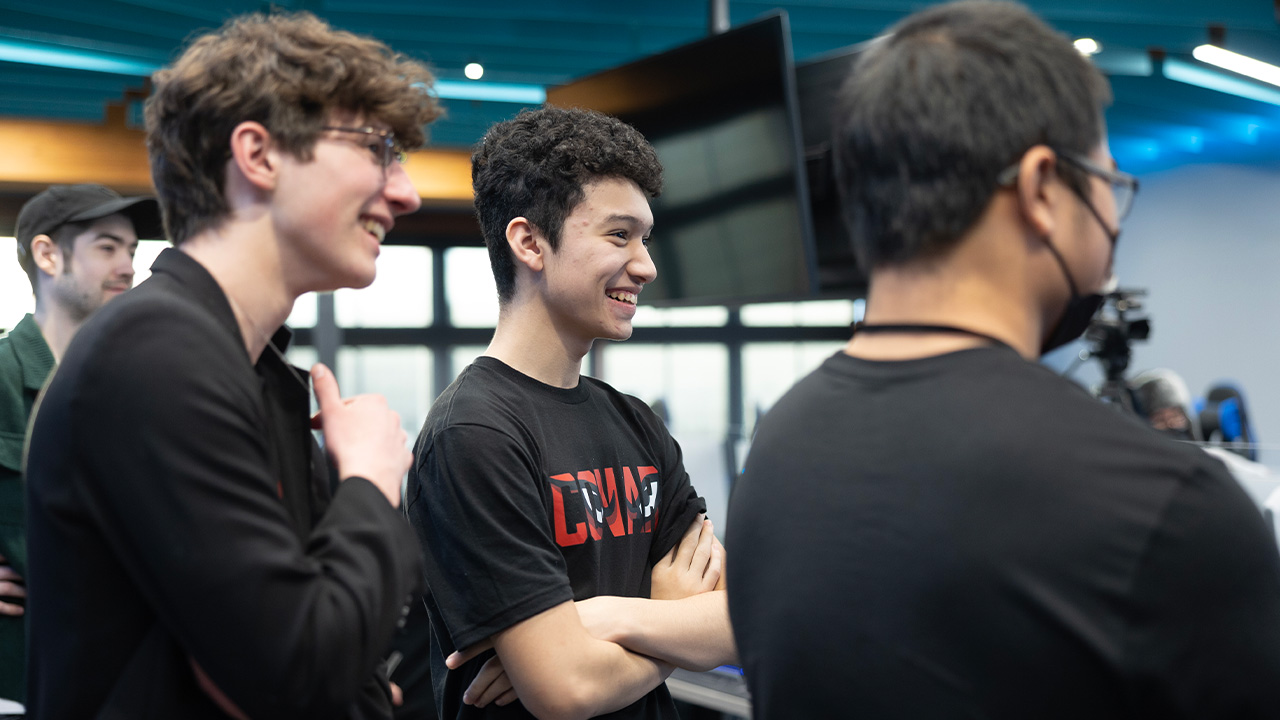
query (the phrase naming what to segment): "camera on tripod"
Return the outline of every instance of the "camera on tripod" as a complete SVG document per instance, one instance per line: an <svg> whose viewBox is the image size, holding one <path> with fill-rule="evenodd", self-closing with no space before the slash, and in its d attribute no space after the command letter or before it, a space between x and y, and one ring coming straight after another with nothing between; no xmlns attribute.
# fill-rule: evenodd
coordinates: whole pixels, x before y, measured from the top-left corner
<svg viewBox="0 0 1280 720"><path fill-rule="evenodd" d="M1143 307L1142 300L1147 294L1146 289L1118 289L1106 294L1103 307L1084 334L1084 338L1090 345L1087 357L1099 359L1106 377L1097 394L1104 402L1114 403L1130 411L1137 411L1132 391L1123 377L1132 359L1132 342L1148 340L1151 330L1151 320L1141 313Z"/></svg>

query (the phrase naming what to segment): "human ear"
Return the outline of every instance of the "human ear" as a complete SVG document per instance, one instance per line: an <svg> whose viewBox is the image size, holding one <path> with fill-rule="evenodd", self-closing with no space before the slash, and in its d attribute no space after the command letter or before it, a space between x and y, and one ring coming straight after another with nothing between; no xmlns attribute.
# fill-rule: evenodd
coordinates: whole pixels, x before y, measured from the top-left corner
<svg viewBox="0 0 1280 720"><path fill-rule="evenodd" d="M542 242L540 232L524 217L516 217L509 222L506 228L506 239L516 262L524 265L532 271L537 272L541 271L544 265L544 252L546 248Z"/></svg>
<svg viewBox="0 0 1280 720"><path fill-rule="evenodd" d="M269 189L274 186L279 165L277 149L272 141L270 132L260 123L253 121L245 121L240 123L232 130L230 139L231 161L240 175L252 185L261 189Z"/></svg>
<svg viewBox="0 0 1280 720"><path fill-rule="evenodd" d="M62 273L64 261L63 253L50 236L45 233L34 237L31 244L31 252L32 260L37 268L43 273L52 277L57 277Z"/></svg>
<svg viewBox="0 0 1280 720"><path fill-rule="evenodd" d="M1016 186L1019 202L1018 207L1024 221L1037 237L1045 238L1051 235L1056 225L1055 204L1061 189L1057 173L1057 157L1053 150L1044 145L1036 145L1026 152L1020 160Z"/></svg>

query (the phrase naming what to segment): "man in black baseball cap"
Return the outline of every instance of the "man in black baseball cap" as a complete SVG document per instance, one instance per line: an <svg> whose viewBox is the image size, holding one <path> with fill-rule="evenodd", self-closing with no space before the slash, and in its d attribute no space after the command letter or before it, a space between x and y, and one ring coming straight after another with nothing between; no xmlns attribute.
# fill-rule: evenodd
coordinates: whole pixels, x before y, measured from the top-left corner
<svg viewBox="0 0 1280 720"><path fill-rule="evenodd" d="M22 481L22 457L28 420L38 393L80 326L103 304L133 285L133 257L140 237L155 238L163 236L158 203L151 197L125 197L99 184L54 185L32 198L20 211L17 222L18 261L29 277L36 300L35 312L26 316L8 335L0 338L0 605L0 698L22 702L24 694L24 583L26 552Z"/></svg>

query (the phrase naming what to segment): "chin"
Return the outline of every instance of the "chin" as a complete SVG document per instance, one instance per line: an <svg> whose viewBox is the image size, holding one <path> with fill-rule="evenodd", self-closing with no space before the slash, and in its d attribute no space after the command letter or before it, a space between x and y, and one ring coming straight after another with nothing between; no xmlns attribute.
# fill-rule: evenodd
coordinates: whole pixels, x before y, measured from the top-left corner
<svg viewBox="0 0 1280 720"><path fill-rule="evenodd" d="M355 289L359 289L366 288L374 282L377 272L376 264L371 259L365 267L363 264L347 268L343 275L340 287Z"/></svg>

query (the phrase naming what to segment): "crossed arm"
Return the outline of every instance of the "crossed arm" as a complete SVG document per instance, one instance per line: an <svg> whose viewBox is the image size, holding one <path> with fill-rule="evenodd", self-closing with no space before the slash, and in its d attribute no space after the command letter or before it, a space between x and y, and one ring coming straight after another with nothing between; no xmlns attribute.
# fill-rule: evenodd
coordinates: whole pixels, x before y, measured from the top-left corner
<svg viewBox="0 0 1280 720"><path fill-rule="evenodd" d="M455 669L491 646L497 655L486 662L463 696L465 703L483 707L492 702L502 706L518 699L538 718L586 718L627 707L664 681L676 666L703 670L736 660L723 586L723 549L716 540L710 522L698 517L677 546L651 570L652 598L598 597L575 603L564 603L495 634L490 640L449 656L445 663Z"/></svg>

